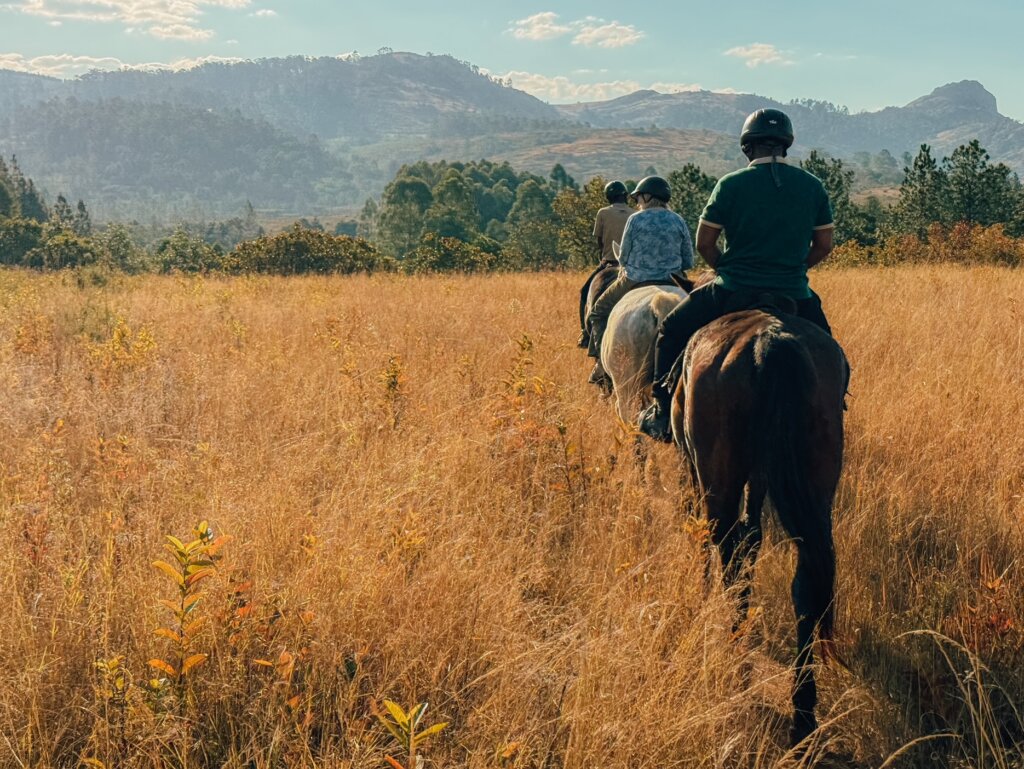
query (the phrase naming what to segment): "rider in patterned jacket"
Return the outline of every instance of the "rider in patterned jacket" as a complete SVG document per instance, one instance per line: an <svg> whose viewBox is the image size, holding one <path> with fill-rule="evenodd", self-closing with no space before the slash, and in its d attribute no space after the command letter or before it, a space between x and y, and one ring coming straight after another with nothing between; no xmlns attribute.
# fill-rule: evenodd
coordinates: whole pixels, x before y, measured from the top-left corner
<svg viewBox="0 0 1024 769"><path fill-rule="evenodd" d="M600 347L609 316L616 303L633 288L641 284L657 282L672 284L672 273L691 267L693 263L693 252L690 232L683 218L667 208L671 195L671 188L665 179L653 175L642 180L632 194L640 209L627 220L618 257L619 265L619 276L596 301L588 317L590 332L589 356L597 360L589 381L602 386L608 378L600 360Z"/></svg>

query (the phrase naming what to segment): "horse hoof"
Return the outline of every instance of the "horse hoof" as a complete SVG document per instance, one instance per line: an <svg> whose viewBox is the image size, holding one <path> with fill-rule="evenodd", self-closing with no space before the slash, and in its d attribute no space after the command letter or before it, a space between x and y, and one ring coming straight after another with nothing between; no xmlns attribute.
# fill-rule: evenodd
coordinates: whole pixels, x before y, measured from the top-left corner
<svg viewBox="0 0 1024 769"><path fill-rule="evenodd" d="M818 727L817 722L813 714L805 714L797 713L794 717L794 721L790 733L790 740L791 746L795 748L805 741Z"/></svg>

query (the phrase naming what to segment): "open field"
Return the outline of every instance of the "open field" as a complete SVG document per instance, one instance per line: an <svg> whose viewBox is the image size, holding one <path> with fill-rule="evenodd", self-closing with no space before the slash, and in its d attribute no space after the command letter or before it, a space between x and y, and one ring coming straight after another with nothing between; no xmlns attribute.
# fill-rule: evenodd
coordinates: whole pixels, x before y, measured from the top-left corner
<svg viewBox="0 0 1024 769"><path fill-rule="evenodd" d="M785 752L793 626L789 595L791 552L775 530L758 566L754 612L734 639L729 596L702 586L702 525L690 518L674 449L655 446L646 475L633 465L629 437L587 380L584 353L575 348L577 275L222 279L41 275L0 272L0 425L0 596L0 767L181 767L379 767L408 758L373 715L386 697L406 707L428 700L421 727L449 724L423 743L424 767L780 767L800 764ZM1016 270L929 268L819 271L813 280L853 365L846 468L835 508L838 559L838 639L847 664L821 670L821 734L802 765L1019 767L1024 699L1024 274ZM179 584L151 562L175 558L162 548L167 534L185 539L204 518L225 541L215 573L191 587L207 594L188 614L186 640L162 599L180 607Z"/></svg>

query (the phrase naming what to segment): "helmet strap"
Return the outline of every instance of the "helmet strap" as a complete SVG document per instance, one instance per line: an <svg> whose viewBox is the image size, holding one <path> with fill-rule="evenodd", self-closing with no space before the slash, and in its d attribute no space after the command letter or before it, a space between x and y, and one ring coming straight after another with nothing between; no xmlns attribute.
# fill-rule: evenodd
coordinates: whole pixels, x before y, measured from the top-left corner
<svg viewBox="0 0 1024 769"><path fill-rule="evenodd" d="M778 146L773 145L772 150L772 158L771 169L774 182L777 189L781 189L782 183L778 170Z"/></svg>

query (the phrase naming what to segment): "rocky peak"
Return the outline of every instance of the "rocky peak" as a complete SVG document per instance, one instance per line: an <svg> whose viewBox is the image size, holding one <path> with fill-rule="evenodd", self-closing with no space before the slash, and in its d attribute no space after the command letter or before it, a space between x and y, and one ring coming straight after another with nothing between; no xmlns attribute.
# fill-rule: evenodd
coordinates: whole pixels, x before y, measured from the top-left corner
<svg viewBox="0 0 1024 769"><path fill-rule="evenodd" d="M908 108L942 112L969 112L993 116L998 115L996 97L984 88L982 84L973 80L964 80L959 82L946 84L935 89L929 95L918 98L907 105Z"/></svg>

